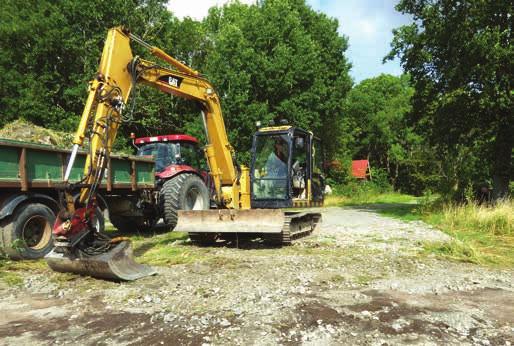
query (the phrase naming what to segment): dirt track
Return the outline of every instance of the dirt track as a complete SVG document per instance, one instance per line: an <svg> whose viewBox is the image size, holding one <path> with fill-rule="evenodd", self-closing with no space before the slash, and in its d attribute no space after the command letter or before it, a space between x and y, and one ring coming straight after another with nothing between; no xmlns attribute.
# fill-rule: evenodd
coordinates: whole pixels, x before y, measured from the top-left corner
<svg viewBox="0 0 514 346"><path fill-rule="evenodd" d="M23 288L1 286L0 311L0 344L14 345L63 344L225 344L306 344L315 345L338 344L454 344L507 345L514 344L514 271L487 269L475 265L445 261L421 253L420 241L446 241L447 236L420 223L406 223L378 216L371 210L329 208L324 210L322 227L314 234L297 242L294 246L280 249L267 248L257 242L234 245L220 245L214 248L195 248L186 240L167 245L188 250L201 256L201 260L190 263L156 268L159 274L133 283L116 283L53 273L47 270L37 274L25 272ZM148 249L141 248L137 253L141 254Z"/></svg>

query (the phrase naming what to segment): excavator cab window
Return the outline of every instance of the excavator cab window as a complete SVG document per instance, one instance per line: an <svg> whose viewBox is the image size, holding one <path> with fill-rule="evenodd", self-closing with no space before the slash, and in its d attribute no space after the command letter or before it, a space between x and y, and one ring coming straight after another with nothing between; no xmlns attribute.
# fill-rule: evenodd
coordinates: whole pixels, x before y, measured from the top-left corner
<svg viewBox="0 0 514 346"><path fill-rule="evenodd" d="M278 135L261 135L256 137L254 157L253 174L254 178L252 184L253 195L255 199L286 199L288 191L288 183L290 147L287 135Z"/></svg>
<svg viewBox="0 0 514 346"><path fill-rule="evenodd" d="M322 201L325 187L325 184L323 168L323 155L320 141L315 137L313 141L312 152L312 157L313 165L312 172L312 199L315 201Z"/></svg>

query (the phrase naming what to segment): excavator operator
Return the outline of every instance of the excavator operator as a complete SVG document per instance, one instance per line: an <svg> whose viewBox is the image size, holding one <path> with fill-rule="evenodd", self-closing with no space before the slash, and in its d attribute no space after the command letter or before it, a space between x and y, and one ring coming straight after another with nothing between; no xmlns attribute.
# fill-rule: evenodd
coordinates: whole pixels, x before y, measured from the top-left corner
<svg viewBox="0 0 514 346"><path fill-rule="evenodd" d="M274 149L268 157L266 164L266 171L268 172L268 176L272 177L279 178L287 177L287 171L288 151L287 144L282 138L277 137L274 143Z"/></svg>

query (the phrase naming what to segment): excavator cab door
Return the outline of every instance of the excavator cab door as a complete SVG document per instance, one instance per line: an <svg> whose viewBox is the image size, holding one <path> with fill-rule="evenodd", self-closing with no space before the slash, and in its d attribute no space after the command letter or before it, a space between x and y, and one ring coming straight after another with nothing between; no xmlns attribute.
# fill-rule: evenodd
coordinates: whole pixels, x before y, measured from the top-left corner
<svg viewBox="0 0 514 346"><path fill-rule="evenodd" d="M312 161L311 170L312 168L311 177L311 192L312 196L311 200L314 202L318 202L322 203L324 199L325 181L324 173L323 168L323 154L320 140L314 136L312 140L311 153L311 163Z"/></svg>
<svg viewBox="0 0 514 346"><path fill-rule="evenodd" d="M254 135L253 141L251 173L252 208L279 208L291 206L290 176L291 156L291 137L288 132L280 131L258 132Z"/></svg>

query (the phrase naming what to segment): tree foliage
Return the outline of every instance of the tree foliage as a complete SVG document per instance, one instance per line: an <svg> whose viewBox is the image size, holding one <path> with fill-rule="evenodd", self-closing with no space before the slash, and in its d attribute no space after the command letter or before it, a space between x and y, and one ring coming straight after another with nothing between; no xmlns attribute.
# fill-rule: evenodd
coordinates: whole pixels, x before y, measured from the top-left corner
<svg viewBox="0 0 514 346"><path fill-rule="evenodd" d="M55 1L43 0L22 2L14 0L5 0L0 8L0 126L16 118L23 117L39 125L69 130L74 129L82 110L87 88L87 83L92 77L97 68L107 29L114 26L123 25L142 29L140 34L146 37L157 36L173 19L164 7L165 1L151 0L74 1L68 0Z"/></svg>
<svg viewBox="0 0 514 346"><path fill-rule="evenodd" d="M353 88L349 93L345 102L345 110L344 131L346 135L346 147L350 156L357 159L368 159L373 167L382 167L386 169L391 181L395 185L399 175L400 166L407 160L411 147L420 140L407 125L406 116L411 109L411 99L413 92L407 74L400 77L388 75L381 75L377 77L364 80Z"/></svg>
<svg viewBox="0 0 514 346"><path fill-rule="evenodd" d="M204 71L217 87L222 99L225 117L231 140L241 153L250 148L250 140L256 121L263 121L286 119L291 123L331 137L336 140L324 142L328 156L336 155L340 136L343 100L352 83L348 74L350 66L344 55L347 48L347 39L337 34L338 22L314 11L302 1L294 0L281 1L267 0L258 5L248 6L236 3L219 8L212 8L205 22L207 34L215 43L208 52ZM248 154L241 156L244 162L248 160Z"/></svg>
<svg viewBox="0 0 514 346"><path fill-rule="evenodd" d="M180 20L167 10L165 0L114 0L110 1L46 0L24 2L5 0L0 8L0 127L20 117L39 125L60 130L73 131L82 112L87 92L87 83L95 74L108 28L123 24L148 42L161 48L201 72L212 82L220 96L229 138L235 148L240 162L247 163L255 122L285 119L293 124L311 130L322 139L327 160L338 159L346 163L352 159L369 158L373 167L386 170L393 186L407 192L421 193L427 187L446 194L461 195L470 184L485 181L492 177L498 197L504 196L513 174L514 121L512 88L514 52L512 41L512 3L492 0L448 1L444 0L401 0L396 9L413 17L413 23L395 30L391 53L386 58L399 57L407 74L400 77L383 75L365 80L353 87L349 72L351 66L345 56L348 45L347 38L338 34L339 24L336 20L314 11L302 0L262 0L251 6L233 2L221 7L211 8L207 17L201 21L185 18ZM204 139L199 107L193 102L172 97L150 88L139 86L134 94L135 106L131 112L132 120L121 127L119 146L128 145L129 132L145 135L184 132ZM134 53L154 61L141 47L133 45Z"/></svg>
<svg viewBox="0 0 514 346"><path fill-rule="evenodd" d="M439 0L402 0L397 6L398 10L413 16L414 22L395 30L391 53L388 58L399 56L404 69L410 74L416 91L413 100L413 113L412 120L418 132L428 139L437 152L448 189L458 193L471 183L493 177L494 192L497 198L505 196L508 192L508 184L513 175L514 120L512 91L514 60L514 48L512 44L513 14L513 2L488 0L451 1Z"/></svg>
<svg viewBox="0 0 514 346"><path fill-rule="evenodd" d="M314 11L301 0L265 1L253 6L232 3L221 8L213 8L203 23L190 19L178 20L166 9L164 0L114 0L107 3L99 0L87 2L72 0L51 1L46 0L23 2L7 0L0 11L0 93L1 125L21 116L37 124L73 131L82 111L87 83L95 74L107 28L123 24L150 43L161 48L205 74L215 86L220 95L229 137L243 161L248 162L251 136L257 120L286 119L299 126L336 136L344 97L352 85L348 73L350 66L344 56L348 41L337 33L338 22ZM132 121L121 128L123 139L132 131L142 135L171 132L185 132L202 137L202 125L198 106L191 102L174 98L145 87L138 87ZM338 148L332 140L326 145L330 155ZM136 54L143 55L148 54L135 46Z"/></svg>

